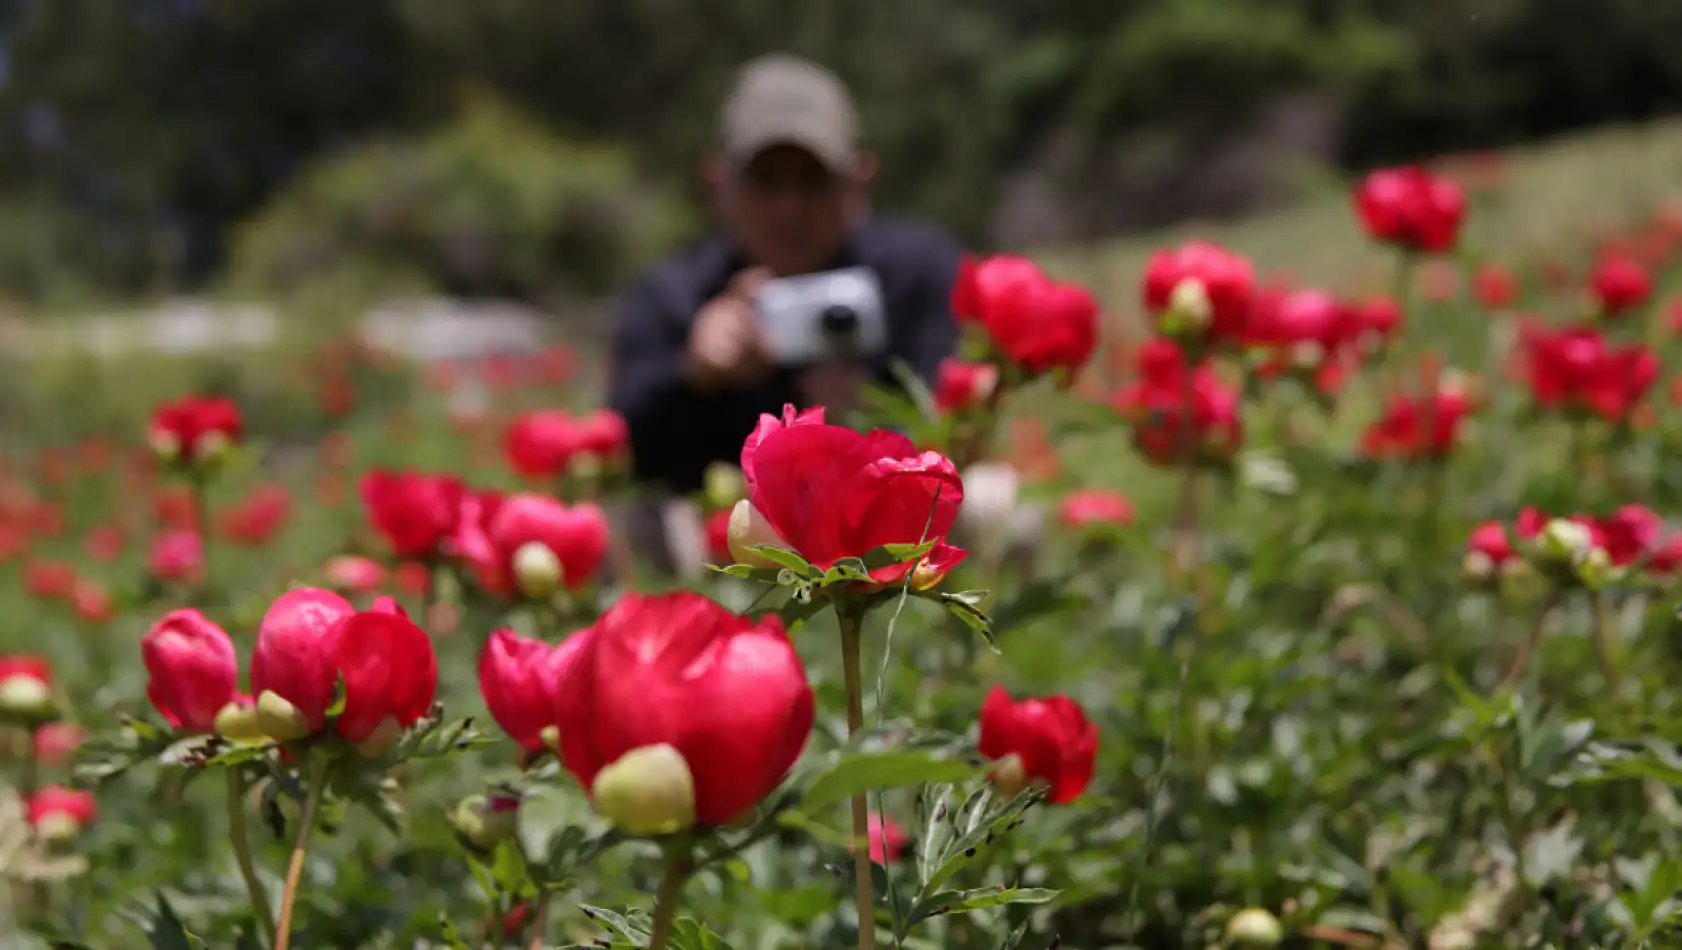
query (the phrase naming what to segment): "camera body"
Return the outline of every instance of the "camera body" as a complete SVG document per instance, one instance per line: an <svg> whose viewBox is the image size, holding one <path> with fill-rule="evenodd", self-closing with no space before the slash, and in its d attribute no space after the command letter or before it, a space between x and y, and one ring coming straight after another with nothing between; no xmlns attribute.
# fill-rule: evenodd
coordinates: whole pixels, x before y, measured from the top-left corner
<svg viewBox="0 0 1682 950"><path fill-rule="evenodd" d="M795 365L831 361L868 359L884 352L887 345L886 311L877 274L869 268L855 267L770 281L761 288L757 298L757 307L768 355L779 365Z"/></svg>

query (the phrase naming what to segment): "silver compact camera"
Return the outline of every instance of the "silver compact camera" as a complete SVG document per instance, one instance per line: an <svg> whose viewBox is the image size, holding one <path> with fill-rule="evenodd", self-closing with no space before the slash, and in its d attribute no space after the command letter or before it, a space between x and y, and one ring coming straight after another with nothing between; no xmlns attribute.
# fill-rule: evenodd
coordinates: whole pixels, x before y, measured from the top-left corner
<svg viewBox="0 0 1682 950"><path fill-rule="evenodd" d="M871 268L857 267L773 280L762 287L757 297L757 308L768 355L778 364L793 365L819 362L868 359L883 353L887 344L885 309L879 280Z"/></svg>

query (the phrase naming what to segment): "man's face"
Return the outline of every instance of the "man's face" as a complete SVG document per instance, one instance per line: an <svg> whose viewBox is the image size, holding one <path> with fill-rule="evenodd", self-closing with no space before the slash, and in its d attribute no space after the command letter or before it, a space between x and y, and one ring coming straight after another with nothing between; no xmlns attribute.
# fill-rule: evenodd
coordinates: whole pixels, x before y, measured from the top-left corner
<svg viewBox="0 0 1682 950"><path fill-rule="evenodd" d="M838 251L844 239L856 183L833 173L810 152L793 145L779 145L765 149L731 174L723 184L721 198L722 212L735 240L752 261L782 276L814 272L827 266Z"/></svg>

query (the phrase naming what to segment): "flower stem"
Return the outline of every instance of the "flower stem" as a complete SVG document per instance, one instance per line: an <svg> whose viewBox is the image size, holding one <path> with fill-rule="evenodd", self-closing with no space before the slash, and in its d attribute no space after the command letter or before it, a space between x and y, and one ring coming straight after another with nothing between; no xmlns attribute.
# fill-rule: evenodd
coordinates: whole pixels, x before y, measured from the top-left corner
<svg viewBox="0 0 1682 950"><path fill-rule="evenodd" d="M682 888L693 869L691 846L687 838L682 838L664 845L665 864L663 878L656 895L650 937L646 950L664 950L673 930ZM531 950L542 950L535 942Z"/></svg>
<svg viewBox="0 0 1682 950"><path fill-rule="evenodd" d="M875 935L874 898L868 827L869 810L867 796L860 794L851 798L851 826L859 921L859 950L875 950ZM842 638L843 671L847 705L847 719L849 738L855 737L863 728L861 660L862 613L851 609L842 609L837 612Z"/></svg>
<svg viewBox="0 0 1682 950"><path fill-rule="evenodd" d="M242 771L237 767L227 768L227 801L230 839L236 860L250 898L253 909L271 946L276 940L276 925L268 897L256 872L250 848L244 804L247 785Z"/></svg>
<svg viewBox="0 0 1682 950"><path fill-rule="evenodd" d="M274 950L289 950L293 915L297 894L301 884L303 868L312 829L326 790L326 761L320 752L312 753L308 779L309 784L297 834L291 854L285 881Z"/></svg>
<svg viewBox="0 0 1682 950"><path fill-rule="evenodd" d="M200 544L201 571L198 580L201 595L210 593L212 575L210 509L206 483L202 477L194 476L191 481L191 491L194 509L194 518Z"/></svg>
<svg viewBox="0 0 1682 950"><path fill-rule="evenodd" d="M1591 640L1603 680L1606 693L1616 702L1618 688L1621 678L1615 655L1608 615L1608 604L1604 593L1596 591L1591 599Z"/></svg>
<svg viewBox="0 0 1682 950"><path fill-rule="evenodd" d="M1531 655L1539 643L1548 621L1560 601L1560 595L1557 589L1549 592L1537 615L1532 627L1515 658L1502 684L1502 690L1514 690L1522 678Z"/></svg>
<svg viewBox="0 0 1682 950"><path fill-rule="evenodd" d="M1195 575L1201 555L1197 524L1198 516L1197 493L1199 480L1195 414L1196 392L1195 368L1188 357L1184 367L1176 437L1176 452L1181 468L1180 496L1174 529L1173 556L1176 569L1190 578Z"/></svg>
<svg viewBox="0 0 1682 950"><path fill-rule="evenodd" d="M532 938L528 950L543 950L543 944L547 929L551 905L550 893L546 889L535 898L537 907L532 928Z"/></svg>

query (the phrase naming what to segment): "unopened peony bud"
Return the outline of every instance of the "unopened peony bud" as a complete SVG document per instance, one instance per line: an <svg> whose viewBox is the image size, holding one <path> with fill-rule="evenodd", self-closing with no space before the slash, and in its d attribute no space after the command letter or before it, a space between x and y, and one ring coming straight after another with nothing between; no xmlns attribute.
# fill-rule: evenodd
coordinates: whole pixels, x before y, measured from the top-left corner
<svg viewBox="0 0 1682 950"><path fill-rule="evenodd" d="M513 557L513 570L516 582L523 594L534 599L544 598L554 593L560 585L563 573L562 565L557 554L542 542L532 541L519 546Z"/></svg>
<svg viewBox="0 0 1682 950"><path fill-rule="evenodd" d="M1311 370L1319 367L1325 361L1325 349L1320 343L1313 341L1301 341L1292 345L1289 349L1289 360L1294 367L1300 370Z"/></svg>
<svg viewBox="0 0 1682 950"><path fill-rule="evenodd" d="M517 834L519 798L500 794L491 796L474 795L462 800L451 817L452 824L461 836L473 846L488 851Z"/></svg>
<svg viewBox="0 0 1682 950"><path fill-rule="evenodd" d="M206 470L216 468L226 460L233 445L224 433L215 430L201 434L194 443L193 462L196 467Z"/></svg>
<svg viewBox="0 0 1682 950"><path fill-rule="evenodd" d="M1619 571L1612 562L1609 552L1602 548L1592 547L1583 552L1574 563L1576 574L1587 587L1596 589L1601 588L1614 580Z"/></svg>
<svg viewBox="0 0 1682 950"><path fill-rule="evenodd" d="M178 438L172 433L165 430L155 429L148 434L148 441L156 457L165 464L172 464L178 460L182 447Z"/></svg>
<svg viewBox="0 0 1682 950"><path fill-rule="evenodd" d="M258 698L256 705L256 719L262 733L272 739L283 742L302 739L310 735L312 731L305 715L286 699L271 691L264 691Z"/></svg>
<svg viewBox="0 0 1682 950"><path fill-rule="evenodd" d="M571 458L567 465L567 472L574 477L583 480L592 480L600 476L605 467L599 455L591 451L580 451Z"/></svg>
<svg viewBox="0 0 1682 950"><path fill-rule="evenodd" d="M767 545L780 546L784 543L770 524L746 498L736 504L731 513L727 531L728 546L731 556L736 562L757 567L777 567L775 563L750 550L754 546Z"/></svg>
<svg viewBox="0 0 1682 950"><path fill-rule="evenodd" d="M635 748L601 770L593 782L591 794L598 811L621 830L631 835L650 836L673 834L693 826L695 819L695 794L692 774L682 755L671 745L660 744Z"/></svg>
<svg viewBox="0 0 1682 950"><path fill-rule="evenodd" d="M1569 519L1555 518L1546 524L1538 538L1541 555L1550 560L1562 562L1569 561L1580 552L1589 548L1593 540L1592 533L1587 526Z"/></svg>
<svg viewBox="0 0 1682 950"><path fill-rule="evenodd" d="M260 724L258 713L255 707L237 702L230 702L219 711L214 721L215 733L223 738L236 743L253 745L265 742L267 738Z"/></svg>
<svg viewBox="0 0 1682 950"><path fill-rule="evenodd" d="M1468 551L1465 555L1462 562L1462 570L1467 579L1477 583L1484 583L1491 579L1496 569L1496 564L1489 555L1481 551Z"/></svg>
<svg viewBox="0 0 1682 950"><path fill-rule="evenodd" d="M0 681L0 716L35 722L51 721L57 718L58 712L50 684L38 677L25 674L14 674Z"/></svg>
<svg viewBox="0 0 1682 950"><path fill-rule="evenodd" d="M540 730L539 737L542 742L547 748L558 751L560 739L560 735L558 727L553 725L549 725L544 727Z"/></svg>
<svg viewBox="0 0 1682 950"><path fill-rule="evenodd" d="M733 465L723 462L714 462L707 467L704 477L704 492L707 508L714 510L733 506L744 497L746 488L745 479L740 469Z"/></svg>
<svg viewBox="0 0 1682 950"><path fill-rule="evenodd" d="M1260 908L1247 908L1240 911L1228 921L1227 937L1237 946L1267 948L1276 946L1284 940L1284 928L1272 913Z"/></svg>
<svg viewBox="0 0 1682 950"><path fill-rule="evenodd" d="M1019 754L1011 753L1000 760L992 774L992 781L998 793L1006 798L1013 798L1029 787L1029 778Z"/></svg>
<svg viewBox="0 0 1682 950"><path fill-rule="evenodd" d="M365 758L378 758L390 750L403 735L403 728L392 716L385 716L367 737L354 744L356 751Z"/></svg>
<svg viewBox="0 0 1682 950"><path fill-rule="evenodd" d="M1192 277L1179 281L1171 293L1166 311L1162 315L1161 326L1164 334L1173 337L1200 334L1209 324L1213 317L1213 308L1204 282Z"/></svg>
<svg viewBox="0 0 1682 950"><path fill-rule="evenodd" d="M34 827L35 833L41 841L52 843L61 843L72 840L79 836L82 830L81 822L73 815L63 811L56 811L43 816Z"/></svg>

